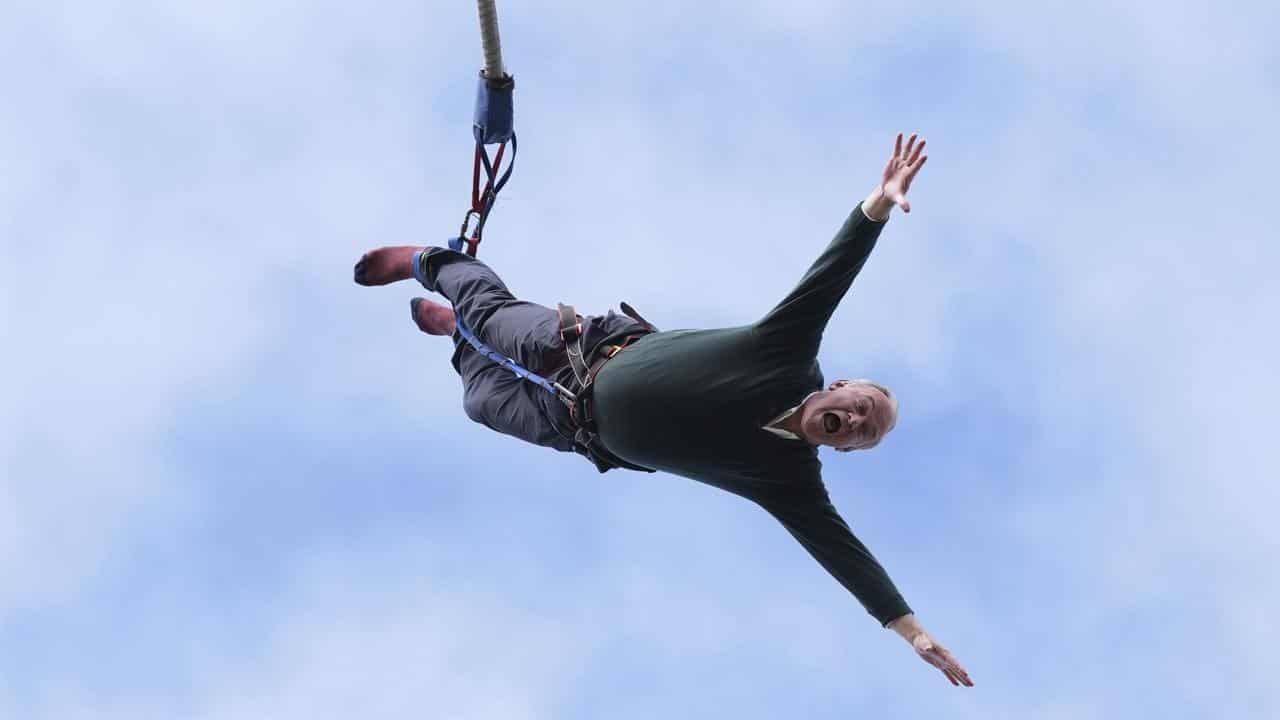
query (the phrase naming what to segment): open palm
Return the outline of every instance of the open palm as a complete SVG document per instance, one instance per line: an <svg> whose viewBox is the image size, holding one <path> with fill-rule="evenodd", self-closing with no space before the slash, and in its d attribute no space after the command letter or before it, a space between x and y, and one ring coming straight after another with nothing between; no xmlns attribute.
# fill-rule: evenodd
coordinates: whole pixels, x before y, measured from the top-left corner
<svg viewBox="0 0 1280 720"><path fill-rule="evenodd" d="M953 685L972 687L973 683L967 672L947 649L932 639L927 633L922 631L915 636L912 641L913 648L924 661L939 669Z"/></svg>
<svg viewBox="0 0 1280 720"><path fill-rule="evenodd" d="M906 195L915 176L927 160L927 156L921 155L926 143L922 138L917 145L917 135L913 133L904 146L902 132L896 138L894 153L884 168L881 184L881 189L885 196L905 212L910 212L910 205Z"/></svg>

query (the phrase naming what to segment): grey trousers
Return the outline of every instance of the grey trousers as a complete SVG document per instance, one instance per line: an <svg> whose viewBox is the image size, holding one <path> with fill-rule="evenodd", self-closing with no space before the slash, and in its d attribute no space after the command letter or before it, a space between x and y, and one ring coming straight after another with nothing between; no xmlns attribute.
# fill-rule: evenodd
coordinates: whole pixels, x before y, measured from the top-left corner
<svg viewBox="0 0 1280 720"><path fill-rule="evenodd" d="M428 247L414 257L414 275L425 288L448 298L458 316L484 344L512 359L529 370L574 390L578 389L559 332L558 312L550 308L516 298L490 266L468 255L445 248ZM473 349L456 330L452 363L462 380L464 410L469 418L496 431L539 445L562 451L586 454L573 440L575 431L565 404L541 387L522 379ZM647 330L635 320L610 310L604 316L584 316L582 346L589 361L599 346L630 334L644 334Z"/></svg>

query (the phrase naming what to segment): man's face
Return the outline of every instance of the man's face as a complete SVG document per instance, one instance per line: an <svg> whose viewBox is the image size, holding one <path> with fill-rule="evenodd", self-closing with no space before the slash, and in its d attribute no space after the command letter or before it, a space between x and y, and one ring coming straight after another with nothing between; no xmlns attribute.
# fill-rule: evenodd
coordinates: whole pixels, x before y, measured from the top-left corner
<svg viewBox="0 0 1280 720"><path fill-rule="evenodd" d="M805 436L811 442L845 451L870 448L876 445L891 428L894 421L894 413L890 400L883 390L868 383L840 380L831 384L827 391L809 398L802 409L801 425Z"/></svg>

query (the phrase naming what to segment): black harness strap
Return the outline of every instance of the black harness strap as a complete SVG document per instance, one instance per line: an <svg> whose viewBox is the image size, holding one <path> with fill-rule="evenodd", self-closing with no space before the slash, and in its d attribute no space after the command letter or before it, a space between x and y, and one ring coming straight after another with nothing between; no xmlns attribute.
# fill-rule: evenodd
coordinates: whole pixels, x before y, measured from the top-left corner
<svg viewBox="0 0 1280 720"><path fill-rule="evenodd" d="M574 402L570 408L570 416L576 426L575 441L589 450L588 456L602 472L614 466L644 472L654 472L654 470L628 462L618 457L608 450L600 439L594 412L594 380L606 363L626 346L644 335L627 336L620 345L609 345L602 348L600 353L587 372L585 385L577 394Z"/></svg>
<svg viewBox="0 0 1280 720"><path fill-rule="evenodd" d="M560 333L572 368L581 388L585 389L589 383L589 369L586 363L581 344L581 337L583 333L583 326L575 311L573 306L559 303L558 308L560 323Z"/></svg>
<svg viewBox="0 0 1280 720"><path fill-rule="evenodd" d="M623 313L638 322L650 332L658 332L657 328L642 317L634 308L624 301L620 306Z"/></svg>

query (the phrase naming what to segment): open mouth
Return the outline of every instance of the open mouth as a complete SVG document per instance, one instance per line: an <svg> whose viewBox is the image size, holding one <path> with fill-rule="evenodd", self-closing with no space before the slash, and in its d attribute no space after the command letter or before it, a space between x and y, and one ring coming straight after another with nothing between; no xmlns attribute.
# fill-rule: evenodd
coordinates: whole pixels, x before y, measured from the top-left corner
<svg viewBox="0 0 1280 720"><path fill-rule="evenodd" d="M836 433L840 428L841 424L837 414L830 412L825 412L822 417L822 423L825 431L832 434Z"/></svg>

